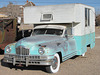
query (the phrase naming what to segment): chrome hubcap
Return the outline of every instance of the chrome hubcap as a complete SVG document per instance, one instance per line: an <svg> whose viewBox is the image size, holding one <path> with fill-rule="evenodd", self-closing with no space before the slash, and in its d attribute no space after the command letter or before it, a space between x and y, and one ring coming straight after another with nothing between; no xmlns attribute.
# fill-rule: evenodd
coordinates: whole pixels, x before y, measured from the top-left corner
<svg viewBox="0 0 100 75"><path fill-rule="evenodd" d="M52 65L53 70L54 69L56 69L58 65L58 61L57 57L54 57Z"/></svg>

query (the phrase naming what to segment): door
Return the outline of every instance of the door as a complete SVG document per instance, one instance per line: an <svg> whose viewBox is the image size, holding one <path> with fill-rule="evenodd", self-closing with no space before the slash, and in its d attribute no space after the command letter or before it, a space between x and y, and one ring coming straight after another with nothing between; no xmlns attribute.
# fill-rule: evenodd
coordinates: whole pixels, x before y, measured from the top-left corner
<svg viewBox="0 0 100 75"><path fill-rule="evenodd" d="M66 41L65 42L67 48L66 49L67 53L66 51L66 57L67 59L72 57L76 55L76 43L74 37L72 35L72 29L70 27L69 29L67 28L65 32L65 37Z"/></svg>
<svg viewBox="0 0 100 75"><path fill-rule="evenodd" d="M70 55L74 56L75 54L76 56L76 45L75 40L73 36L68 36L68 40L69 50Z"/></svg>

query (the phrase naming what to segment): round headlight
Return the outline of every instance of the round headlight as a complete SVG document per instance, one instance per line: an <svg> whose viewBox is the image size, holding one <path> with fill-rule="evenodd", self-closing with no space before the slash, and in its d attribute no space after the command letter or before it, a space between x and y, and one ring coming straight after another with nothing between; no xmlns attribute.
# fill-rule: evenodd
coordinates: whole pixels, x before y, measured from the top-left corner
<svg viewBox="0 0 100 75"><path fill-rule="evenodd" d="M45 52L44 48L42 47L40 48L39 49L39 54L43 55Z"/></svg>
<svg viewBox="0 0 100 75"><path fill-rule="evenodd" d="M11 52L11 48L8 46L7 45L6 52L9 53Z"/></svg>

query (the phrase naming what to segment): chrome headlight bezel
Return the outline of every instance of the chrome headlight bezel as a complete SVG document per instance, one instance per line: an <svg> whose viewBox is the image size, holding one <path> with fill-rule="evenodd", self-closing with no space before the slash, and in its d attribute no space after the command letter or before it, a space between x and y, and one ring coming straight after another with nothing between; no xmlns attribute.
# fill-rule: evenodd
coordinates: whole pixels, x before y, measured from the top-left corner
<svg viewBox="0 0 100 75"><path fill-rule="evenodd" d="M39 54L43 55L45 52L44 47L40 47L38 51L39 53Z"/></svg>
<svg viewBox="0 0 100 75"><path fill-rule="evenodd" d="M9 53L11 52L11 47L7 46L6 48L6 52Z"/></svg>

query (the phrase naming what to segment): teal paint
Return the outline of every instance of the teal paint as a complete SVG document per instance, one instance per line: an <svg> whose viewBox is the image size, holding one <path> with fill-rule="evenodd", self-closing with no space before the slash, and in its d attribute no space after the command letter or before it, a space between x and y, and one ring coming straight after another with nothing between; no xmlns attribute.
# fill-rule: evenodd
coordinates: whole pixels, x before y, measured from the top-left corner
<svg viewBox="0 0 100 75"><path fill-rule="evenodd" d="M76 41L76 43L77 55L81 55L87 51L87 45L91 44L90 45L91 49L92 48L95 46L95 31L94 33L88 34L81 36L74 36L74 37Z"/></svg>
<svg viewBox="0 0 100 75"><path fill-rule="evenodd" d="M57 52L61 52L63 61L64 61L76 55L81 55L87 51L87 45L91 44L90 45L90 46L92 49L95 45L95 33L90 33L92 34L89 34L81 36L74 36L70 38L69 37L67 41L64 37L64 40L63 38L61 42L61 39L60 42L64 44L60 45L60 46L55 45L58 43L54 41L50 42L43 43L46 41L42 41L41 43L41 40L38 44L37 42L35 43L25 42L27 41L22 40L16 43L9 44L8 46L12 47L11 48L11 52L8 54L16 54L16 49L15 51L16 47L21 46L25 46L23 47L29 48L30 52L30 55L40 55L38 51L41 46L39 46L39 44L46 45L48 46L44 47L45 51L46 52L42 55L53 55ZM5 49L5 53L8 53L6 51L6 47ZM71 42L75 42L73 43L71 45Z"/></svg>
<svg viewBox="0 0 100 75"><path fill-rule="evenodd" d="M9 46L11 48L11 52L8 54L16 54L15 45L17 43L13 43L6 46L4 51L6 52L4 53L8 53L6 51L7 46Z"/></svg>

